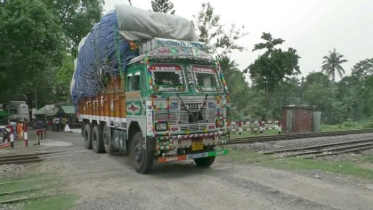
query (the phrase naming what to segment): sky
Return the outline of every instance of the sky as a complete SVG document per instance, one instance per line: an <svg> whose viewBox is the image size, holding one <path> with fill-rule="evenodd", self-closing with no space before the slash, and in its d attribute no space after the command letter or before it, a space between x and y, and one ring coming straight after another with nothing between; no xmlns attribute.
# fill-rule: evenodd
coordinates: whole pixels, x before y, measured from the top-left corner
<svg viewBox="0 0 373 210"><path fill-rule="evenodd" d="M248 49L242 52L233 52L230 57L239 64L239 68L242 70L251 64L261 53L260 51L252 52L254 44L261 42L260 37L263 31L271 33L273 38L281 38L285 40L281 48L286 49L290 47L295 48L300 56L299 64L303 77L313 71L320 71L323 60L323 56L328 55L335 47L337 52L345 56L348 62L343 64L346 74L349 75L354 64L362 60L373 57L373 0L252 0L248 1L240 0L231 0L227 1L219 0L202 1L194 0L171 0L174 4L175 14L191 20L202 8L202 3L206 2L210 2L214 9L214 13L219 14L221 18L221 23L225 25L228 29L230 25L234 23L238 26L245 25L245 31L250 34L236 42ZM133 6L147 10L151 10L151 0L131 0ZM105 0L104 11L114 10L114 4L128 4L128 0Z"/></svg>

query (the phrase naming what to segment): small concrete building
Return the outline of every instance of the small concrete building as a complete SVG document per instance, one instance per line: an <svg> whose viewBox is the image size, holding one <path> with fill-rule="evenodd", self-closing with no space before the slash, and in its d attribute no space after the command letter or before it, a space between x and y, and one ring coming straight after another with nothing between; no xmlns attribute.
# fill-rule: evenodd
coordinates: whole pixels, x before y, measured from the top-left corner
<svg viewBox="0 0 373 210"><path fill-rule="evenodd" d="M281 122L282 128L282 133L297 133L312 132L313 130L313 126L312 118L313 114L312 111L312 107L308 106L303 106L290 105L282 107L282 112L281 116L282 116Z"/></svg>

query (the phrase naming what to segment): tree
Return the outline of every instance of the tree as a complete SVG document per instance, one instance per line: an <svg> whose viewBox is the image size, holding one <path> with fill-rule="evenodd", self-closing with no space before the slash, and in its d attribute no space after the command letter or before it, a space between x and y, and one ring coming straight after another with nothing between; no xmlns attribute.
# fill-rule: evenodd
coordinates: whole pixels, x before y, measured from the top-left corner
<svg viewBox="0 0 373 210"><path fill-rule="evenodd" d="M232 120L241 119L239 115L242 109L246 107L248 86L242 73L238 68L237 64L234 60L230 59L229 55L232 51L236 50L240 51L244 50L244 47L237 44L235 42L249 33L241 33L241 29L237 29L233 23L229 31L225 32L224 25L220 23L220 16L215 14L213 8L210 3L202 3L202 9L198 14L193 16L194 17L193 24L199 37L199 41L206 43L205 51L216 56L220 65L222 71L224 75L228 88L230 92L231 106L236 108L231 110L231 114L234 115Z"/></svg>
<svg viewBox="0 0 373 210"><path fill-rule="evenodd" d="M322 71L330 77L331 76L332 77L332 81L335 82L335 74L338 73L338 75L342 78L345 72L341 64L348 61L345 59L343 59L344 55L342 55L336 52L336 51L335 47L333 52L329 51L329 56L324 56L323 58L324 60L322 64Z"/></svg>
<svg viewBox="0 0 373 210"><path fill-rule="evenodd" d="M175 11L174 9L173 11L174 5L170 0L154 0L152 1L151 2L152 8L154 12L165 13L171 12L169 13L174 15Z"/></svg>
<svg viewBox="0 0 373 210"><path fill-rule="evenodd" d="M352 75L359 78L360 79L364 79L364 77L371 75L373 75L373 58L369 58L371 59L366 59L362 61L359 62L353 66L352 71Z"/></svg>
<svg viewBox="0 0 373 210"><path fill-rule="evenodd" d="M244 47L237 44L235 42L249 33L242 32L241 29L236 29L236 25L232 23L230 30L226 33L224 29L224 25L220 23L220 15L214 14L214 9L210 3L202 3L202 9L197 16L193 16L195 20L192 22L199 36L199 41L206 43L206 51L219 57L230 54L233 50L243 51ZM241 27L244 29L244 26Z"/></svg>
<svg viewBox="0 0 373 210"><path fill-rule="evenodd" d="M82 38L85 37L95 23L99 22L103 11L102 7L105 1L101 0L43 0L48 7L58 18L63 29L65 40L67 46L70 50L72 56L77 57L77 47Z"/></svg>
<svg viewBox="0 0 373 210"><path fill-rule="evenodd" d="M234 84L233 80L231 84L231 82L233 75L238 73L242 75L242 72L238 69L238 65L236 62L236 61L230 59L230 57L226 56L221 56L218 61L223 74L227 83L228 89L232 89Z"/></svg>
<svg viewBox="0 0 373 210"><path fill-rule="evenodd" d="M286 52L279 48L274 47L281 44L285 41L281 39L273 39L270 33L263 33L261 37L265 42L261 43L255 45L253 51L266 49L266 51L247 68L244 72L249 72L251 78L257 87L265 91L266 94L271 93L275 90L276 86L280 84L294 75L300 74L298 62L299 57L295 49L289 48Z"/></svg>
<svg viewBox="0 0 373 210"><path fill-rule="evenodd" d="M326 88L330 88L331 84L329 83L331 83L327 76L321 72L311 72L306 76L304 84L303 84L305 89L306 88L310 85L314 84L318 84L322 85L322 87Z"/></svg>
<svg viewBox="0 0 373 210"><path fill-rule="evenodd" d="M372 92L373 86L373 58L369 58L371 59L366 59L355 64L352 69L352 75L348 77L344 77L339 83L340 94L344 93L354 99L354 103L353 108L355 114L354 117L356 120L360 120L369 118L369 117L373 116L373 96Z"/></svg>
<svg viewBox="0 0 373 210"><path fill-rule="evenodd" d="M50 12L45 4L40 0L31 0L27 1L19 0L12 0L0 4L0 64L1 76L0 80L1 92L1 96L3 101L9 100L11 96L20 93L25 94L36 85L38 85L38 78L45 76L54 76L47 74L47 70L53 65L60 65L65 49L61 41L63 34L58 19Z"/></svg>
<svg viewBox="0 0 373 210"><path fill-rule="evenodd" d="M228 89L230 92L230 98L232 102L232 106L236 107L239 111L240 110L246 106L248 86L246 82L242 72L237 68L238 64L233 60L232 60L227 56L223 56L218 59L218 60L225 79L227 84Z"/></svg>
<svg viewBox="0 0 373 210"><path fill-rule="evenodd" d="M54 80L53 86L56 93L55 94L55 100L59 102L68 102L71 97L70 94L70 85L72 77L74 73L74 60L72 56L70 56L66 55L63 60L63 62L62 66L58 67L56 70L56 76Z"/></svg>

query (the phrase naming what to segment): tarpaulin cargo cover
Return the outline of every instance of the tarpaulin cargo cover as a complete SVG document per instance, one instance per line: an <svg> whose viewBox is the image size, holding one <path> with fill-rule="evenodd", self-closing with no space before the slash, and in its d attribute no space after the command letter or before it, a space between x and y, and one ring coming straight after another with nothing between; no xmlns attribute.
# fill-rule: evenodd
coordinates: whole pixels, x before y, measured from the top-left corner
<svg viewBox="0 0 373 210"><path fill-rule="evenodd" d="M116 5L114 10L109 12L101 18L100 22L95 24L87 36L83 38L79 45L78 56L74 74L71 83L71 93L73 102L76 107L80 99L87 97L92 97L100 93L102 87L101 78L101 74L108 74L112 76L116 76L125 71L127 65L130 60L138 55L138 50L133 51L130 47L129 41L143 42L156 37L171 39L190 41L197 41L198 37L195 33L192 23L186 19L175 15L151 12L127 5Z"/></svg>

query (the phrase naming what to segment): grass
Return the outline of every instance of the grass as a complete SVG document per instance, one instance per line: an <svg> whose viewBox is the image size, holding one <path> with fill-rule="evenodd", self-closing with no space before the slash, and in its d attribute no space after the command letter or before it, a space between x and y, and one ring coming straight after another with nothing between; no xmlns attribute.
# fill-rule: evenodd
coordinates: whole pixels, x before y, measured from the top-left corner
<svg viewBox="0 0 373 210"><path fill-rule="evenodd" d="M228 155L220 157L222 161L242 163L254 163L262 166L280 169L287 170L321 170L336 173L355 176L367 179L373 179L373 170L363 168L359 166L362 163L373 163L373 155L365 155L362 161L355 162L351 162L343 161L345 162L336 161L330 162L319 160L313 159L291 158L283 159L279 159L271 155L266 155L261 153L255 152L246 152L239 151L231 147L227 147L230 152Z"/></svg>
<svg viewBox="0 0 373 210"><path fill-rule="evenodd" d="M60 186L61 184L60 180L58 180L58 178L55 174L39 173L37 174L26 174L19 176L11 176L1 177L1 183L9 183L10 184L6 184L0 185L0 193L15 191L19 191L28 189L44 187L52 185L55 186ZM47 179L40 179L42 178L49 178ZM23 181L21 180L29 180L27 181ZM0 200L4 200L1 197ZM22 181L22 182L16 182L18 181Z"/></svg>
<svg viewBox="0 0 373 210"><path fill-rule="evenodd" d="M33 200L34 201L25 204L24 207L25 210L64 210L71 209L76 199L76 196L72 195L68 195L60 194L55 196L46 198Z"/></svg>
<svg viewBox="0 0 373 210"><path fill-rule="evenodd" d="M364 162L371 163L373 163L373 155L366 155L364 158Z"/></svg>
<svg viewBox="0 0 373 210"><path fill-rule="evenodd" d="M15 192L10 194L2 195L0 197L0 201L5 201L9 200L22 198L26 197L43 195L53 193L58 193L57 195L18 202L19 203L24 203L23 208L29 210L39 210L44 209L48 210L50 209L63 210L70 209L77 198L75 195L67 195L60 193L63 188L64 183L58 175L53 173L34 173L30 172L25 174L19 175L17 176L13 174L2 177L1 178L0 192L1 193ZM24 192L17 192L18 191L28 190L30 189L36 189ZM16 205L16 203L12 204L7 205ZM44 188L42 189L37 189L39 188Z"/></svg>
<svg viewBox="0 0 373 210"><path fill-rule="evenodd" d="M235 149L229 146L230 147L225 147L229 150L229 154L224 156L221 156L221 160L229 162L246 163L252 163L266 161L272 160L274 159L273 156L266 155L256 152L242 152Z"/></svg>
<svg viewBox="0 0 373 210"><path fill-rule="evenodd" d="M366 129L373 128L373 122L371 121L361 122L347 121L345 122L340 124L332 125L326 125L324 124L320 125L320 131L324 132L331 131L349 130L358 129Z"/></svg>
<svg viewBox="0 0 373 210"><path fill-rule="evenodd" d="M362 178L373 179L373 170L362 168L358 166L358 163L354 162L327 162L316 160L297 158L288 158L290 159L277 160L273 160L265 162L260 163L261 165L280 169L297 170L315 170L317 169L331 172L336 173L348 175L357 176Z"/></svg>

